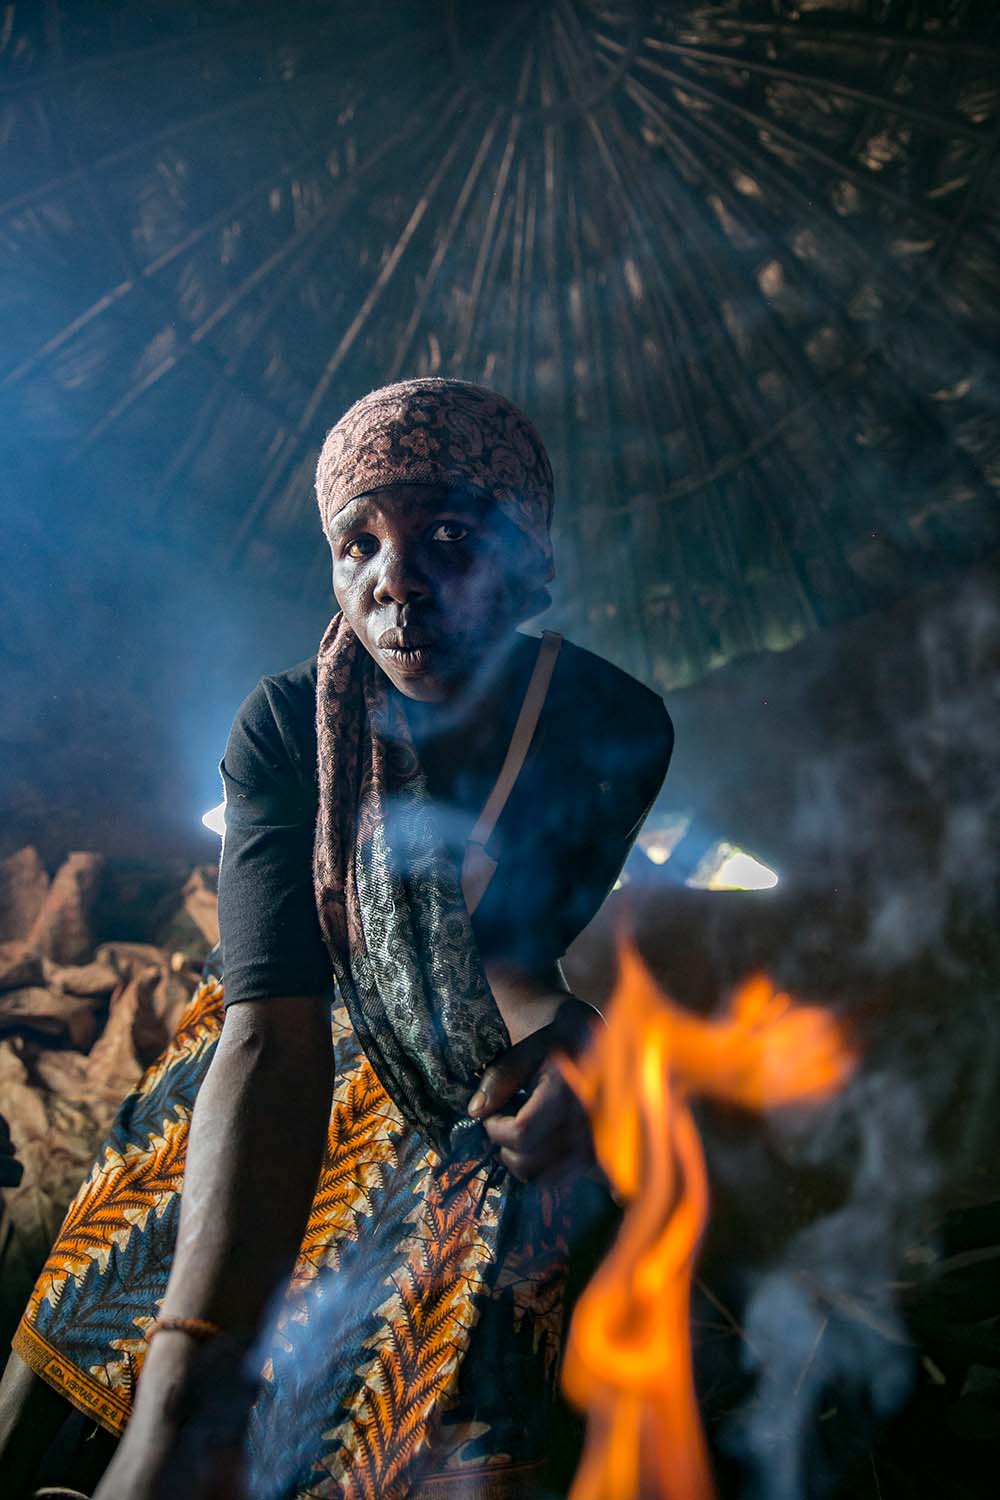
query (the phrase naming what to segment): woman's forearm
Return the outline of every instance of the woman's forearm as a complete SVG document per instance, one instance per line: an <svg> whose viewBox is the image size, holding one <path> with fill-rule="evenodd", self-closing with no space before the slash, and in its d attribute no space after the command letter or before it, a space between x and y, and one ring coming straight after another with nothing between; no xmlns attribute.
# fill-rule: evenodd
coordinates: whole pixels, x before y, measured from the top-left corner
<svg viewBox="0 0 1000 1500"><path fill-rule="evenodd" d="M496 1002L514 1044L552 1022L562 1002L569 998L569 993L557 964L541 974L529 974L501 961L491 960L485 964L486 975Z"/></svg>
<svg viewBox="0 0 1000 1500"><path fill-rule="evenodd" d="M161 1316L207 1319L244 1340L251 1338L271 1297L290 1272L301 1239L322 1160L333 1084L333 1055L328 1001L311 996L243 1002L228 1010L222 1036L197 1100L190 1132L177 1246ZM195 1350L185 1335L161 1335L153 1342L140 1383L139 1406L166 1408L176 1391L180 1374Z"/></svg>

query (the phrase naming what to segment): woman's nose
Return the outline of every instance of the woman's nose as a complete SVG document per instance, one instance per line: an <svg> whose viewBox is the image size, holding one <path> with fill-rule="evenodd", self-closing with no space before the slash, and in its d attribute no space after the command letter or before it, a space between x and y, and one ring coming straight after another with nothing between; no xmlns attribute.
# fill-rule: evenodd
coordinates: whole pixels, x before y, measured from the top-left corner
<svg viewBox="0 0 1000 1500"><path fill-rule="evenodd" d="M380 560L381 565L375 587L375 600L380 604L395 603L400 605L429 595L429 588L412 555L405 549L387 548L382 551Z"/></svg>

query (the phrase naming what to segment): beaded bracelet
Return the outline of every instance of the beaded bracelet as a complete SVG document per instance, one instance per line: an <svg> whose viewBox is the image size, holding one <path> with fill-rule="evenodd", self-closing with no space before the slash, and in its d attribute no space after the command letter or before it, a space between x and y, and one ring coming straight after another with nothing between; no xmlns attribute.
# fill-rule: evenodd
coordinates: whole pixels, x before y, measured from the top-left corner
<svg viewBox="0 0 1000 1500"><path fill-rule="evenodd" d="M167 1331L182 1331L200 1343L204 1343L223 1335L225 1330L219 1325L206 1319L169 1316L156 1318L146 1331L145 1338L148 1348L157 1334Z"/></svg>

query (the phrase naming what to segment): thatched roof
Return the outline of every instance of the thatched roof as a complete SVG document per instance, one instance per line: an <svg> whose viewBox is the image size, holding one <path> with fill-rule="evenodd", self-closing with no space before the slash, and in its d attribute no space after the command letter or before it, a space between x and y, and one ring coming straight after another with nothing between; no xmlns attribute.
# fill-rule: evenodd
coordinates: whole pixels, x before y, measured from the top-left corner
<svg viewBox="0 0 1000 1500"><path fill-rule="evenodd" d="M250 568L277 591L326 572L312 513L311 474L324 427L363 389L409 371L452 372L493 382L527 405L549 437L559 478L560 614L666 688L752 648L783 646L827 622L878 604L997 543L996 347L1000 342L998 107L1000 32L991 7L969 3L728 3L366 4L340 4L100 3L11 6L2 39L4 328L3 403L38 442L56 446L76 479L109 499L127 485L132 523L177 530L222 568Z"/></svg>

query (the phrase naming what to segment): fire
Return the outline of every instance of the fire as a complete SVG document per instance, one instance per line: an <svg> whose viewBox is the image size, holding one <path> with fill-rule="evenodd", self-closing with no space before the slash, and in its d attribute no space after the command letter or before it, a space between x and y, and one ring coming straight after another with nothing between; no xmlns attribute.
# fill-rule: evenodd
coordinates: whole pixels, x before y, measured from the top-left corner
<svg viewBox="0 0 1000 1500"><path fill-rule="evenodd" d="M796 1005L762 976L744 983L723 1018L705 1021L676 1007L663 995L633 947L625 946L607 1022L582 1060L561 1062L566 1077L590 1113L598 1161L627 1210L616 1243L578 1303L571 1326L563 1374L564 1387L571 1400L589 1413L587 1442L569 1500L712 1500L714 1485L694 1388L689 1319L692 1272L709 1207L705 1159L688 1100L699 1094L757 1111L830 1097L847 1079L854 1060L837 1023L821 1009Z"/></svg>

